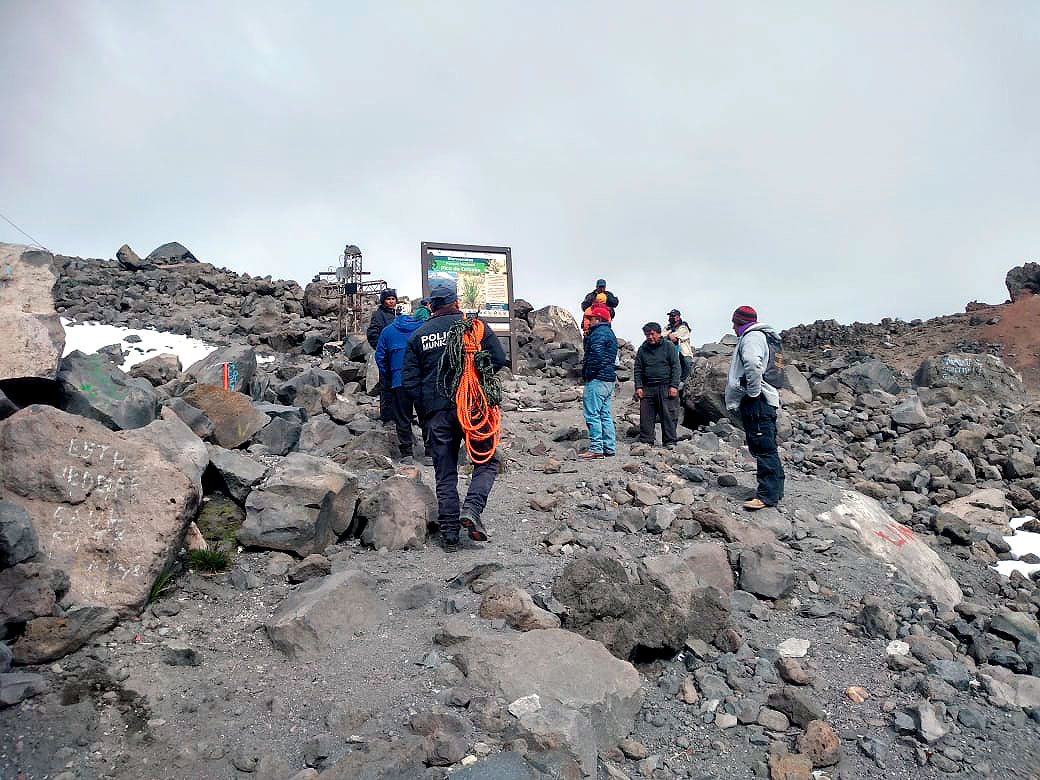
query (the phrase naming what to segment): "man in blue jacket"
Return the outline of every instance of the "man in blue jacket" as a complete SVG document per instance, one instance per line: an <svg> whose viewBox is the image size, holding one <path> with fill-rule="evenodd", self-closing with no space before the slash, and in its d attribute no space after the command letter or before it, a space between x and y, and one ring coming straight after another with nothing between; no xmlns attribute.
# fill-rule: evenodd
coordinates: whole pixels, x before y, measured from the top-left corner
<svg viewBox="0 0 1040 780"><path fill-rule="evenodd" d="M592 459L613 456L616 451L616 437L611 405L616 378L615 365L618 347L617 341L609 323L610 313L606 306L599 304L588 309L590 328L584 344L583 377L585 382L583 405L584 417L589 430L590 443L589 450L578 457Z"/></svg>
<svg viewBox="0 0 1040 780"><path fill-rule="evenodd" d="M441 542L446 552L458 552L460 527L466 527L470 540L487 541L488 535L480 518L499 470L498 455L481 464L475 464L466 497L460 508L458 488L458 455L464 434L458 420L455 399L445 395L444 386L449 378L441 381L440 362L447 343L449 328L463 316L459 309L456 287L443 285L431 290L432 317L411 334L406 347L402 375L402 386L426 420L426 429L431 441L435 473ZM498 337L487 326L480 348L487 352L496 371L506 365L506 357Z"/></svg>
<svg viewBox="0 0 1040 780"><path fill-rule="evenodd" d="M406 345L410 335L423 324L426 318L400 315L383 329L378 338L375 354L375 360L380 372L381 383L390 389L391 410L403 462L411 462L413 456L414 442L412 430L413 402L402 387L402 372Z"/></svg>

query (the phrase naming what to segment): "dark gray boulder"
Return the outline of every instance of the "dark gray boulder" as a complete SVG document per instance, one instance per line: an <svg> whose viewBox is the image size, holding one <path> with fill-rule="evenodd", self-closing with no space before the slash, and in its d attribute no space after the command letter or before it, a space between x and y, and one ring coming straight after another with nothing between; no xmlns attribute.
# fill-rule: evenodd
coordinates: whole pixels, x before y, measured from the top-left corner
<svg viewBox="0 0 1040 780"><path fill-rule="evenodd" d="M4 569L15 565L32 557L38 553L39 547L37 535L28 513L20 504L10 500L0 500L0 569Z"/></svg>
<svg viewBox="0 0 1040 780"><path fill-rule="evenodd" d="M148 255L146 259L155 263L164 264L186 262L197 262L197 259L188 249L178 242L168 242L156 248Z"/></svg>
<svg viewBox="0 0 1040 780"><path fill-rule="evenodd" d="M255 351L249 345L235 344L214 351L185 370L185 375L199 383L224 388L225 363L228 367L229 381L227 389L247 394L256 371L257 364Z"/></svg>
<svg viewBox="0 0 1040 780"><path fill-rule="evenodd" d="M96 354L88 355L76 350L63 358L57 376L61 391L61 408L65 411L95 420L113 430L127 430L143 427L157 418L160 399L149 381L130 377L104 357Z"/></svg>

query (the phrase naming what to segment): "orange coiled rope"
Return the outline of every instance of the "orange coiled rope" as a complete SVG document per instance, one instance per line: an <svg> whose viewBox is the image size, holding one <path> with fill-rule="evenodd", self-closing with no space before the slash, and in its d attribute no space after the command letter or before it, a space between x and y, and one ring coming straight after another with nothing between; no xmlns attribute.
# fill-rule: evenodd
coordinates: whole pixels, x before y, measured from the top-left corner
<svg viewBox="0 0 1040 780"><path fill-rule="evenodd" d="M449 329L449 342L442 357L441 372L442 380L450 375L453 381L451 388L446 387L447 394L455 400L457 418L464 434L468 457L473 464L487 463L495 455L501 436L501 412L499 406L501 390L494 375L494 367L488 354L480 348L486 325L478 319L464 316Z"/></svg>

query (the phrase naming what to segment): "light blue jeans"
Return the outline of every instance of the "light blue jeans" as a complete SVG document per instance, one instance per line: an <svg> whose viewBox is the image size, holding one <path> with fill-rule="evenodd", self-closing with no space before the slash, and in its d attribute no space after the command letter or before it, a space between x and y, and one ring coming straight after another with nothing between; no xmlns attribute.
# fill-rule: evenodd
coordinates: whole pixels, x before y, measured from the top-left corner
<svg viewBox="0 0 1040 780"><path fill-rule="evenodd" d="M616 452L616 439L614 422L611 408L614 389L614 383L597 380L592 380L585 383L583 406L584 415L589 431L591 452Z"/></svg>

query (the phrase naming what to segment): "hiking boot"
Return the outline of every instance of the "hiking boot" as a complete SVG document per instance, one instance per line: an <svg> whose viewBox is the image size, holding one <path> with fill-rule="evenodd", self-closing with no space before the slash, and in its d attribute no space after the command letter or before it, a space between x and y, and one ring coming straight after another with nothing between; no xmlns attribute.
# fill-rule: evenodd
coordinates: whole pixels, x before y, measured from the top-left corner
<svg viewBox="0 0 1040 780"><path fill-rule="evenodd" d="M450 554L457 553L462 548L458 536L446 536L441 533L438 537L438 544L445 553Z"/></svg>
<svg viewBox="0 0 1040 780"><path fill-rule="evenodd" d="M605 451L602 453L604 458L605 457L612 457L616 456L616 452L614 451Z"/></svg>
<svg viewBox="0 0 1040 780"><path fill-rule="evenodd" d="M581 459L596 459L604 457L604 453L588 451L577 456Z"/></svg>
<svg viewBox="0 0 1040 780"><path fill-rule="evenodd" d="M743 503L743 509L747 511L757 511L768 507L771 505L766 504L760 499L756 497Z"/></svg>
<svg viewBox="0 0 1040 780"><path fill-rule="evenodd" d="M460 517L461 525L467 530L469 538L475 541L486 542L489 538L485 529L479 517L471 513L463 512Z"/></svg>

